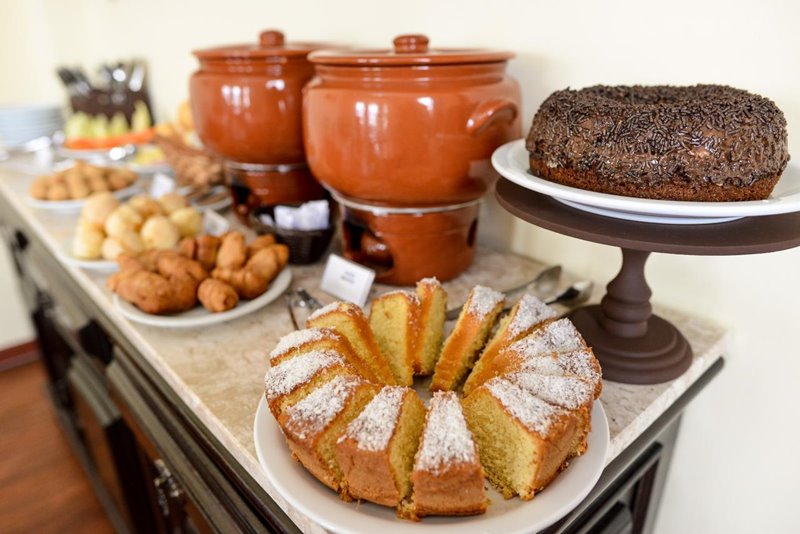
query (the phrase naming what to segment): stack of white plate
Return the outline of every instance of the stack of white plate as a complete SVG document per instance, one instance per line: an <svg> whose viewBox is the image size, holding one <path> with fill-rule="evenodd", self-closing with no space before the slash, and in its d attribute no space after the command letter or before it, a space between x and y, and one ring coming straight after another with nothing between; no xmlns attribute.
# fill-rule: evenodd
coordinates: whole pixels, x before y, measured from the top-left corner
<svg viewBox="0 0 800 534"><path fill-rule="evenodd" d="M63 127L64 121L61 106L57 105L47 105L36 104L32 105L6 105L0 106L0 146L13 148L20 147L26 143L35 139L51 135Z"/></svg>

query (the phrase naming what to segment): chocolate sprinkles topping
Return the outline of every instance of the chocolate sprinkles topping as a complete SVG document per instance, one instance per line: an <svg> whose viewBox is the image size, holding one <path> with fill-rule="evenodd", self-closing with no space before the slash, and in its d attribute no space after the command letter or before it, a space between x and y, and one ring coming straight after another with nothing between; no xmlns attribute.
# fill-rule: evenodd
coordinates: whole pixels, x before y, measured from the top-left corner
<svg viewBox="0 0 800 534"><path fill-rule="evenodd" d="M749 188L761 180L777 180L789 160L786 121L780 109L769 99L727 86L697 85L689 87L659 86L596 86L583 89L557 91L545 100L536 114L526 143L535 172L543 178L561 180L565 173L589 173L594 180L605 182L596 190L606 190L618 184L630 192L632 187L650 187L674 190L673 183L697 189L714 185L726 188Z"/></svg>

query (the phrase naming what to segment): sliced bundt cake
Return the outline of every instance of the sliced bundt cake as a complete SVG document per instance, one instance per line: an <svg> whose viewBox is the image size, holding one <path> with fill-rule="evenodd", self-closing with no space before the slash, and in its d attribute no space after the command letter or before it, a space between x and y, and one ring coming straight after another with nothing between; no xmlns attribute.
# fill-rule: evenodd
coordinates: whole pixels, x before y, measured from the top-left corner
<svg viewBox="0 0 800 534"><path fill-rule="evenodd" d="M416 295L403 291L397 290L381 295L372 301L369 320L370 326L380 349L387 361L397 384L404 385L413 385L414 360L419 327L419 301Z"/></svg>
<svg viewBox="0 0 800 534"><path fill-rule="evenodd" d="M427 376L432 374L439 356L444 336L444 326L446 318L447 294L439 281L435 278L424 278L417 283L416 290L419 301L419 325L414 362L415 375Z"/></svg>
<svg viewBox="0 0 800 534"><path fill-rule="evenodd" d="M367 363L373 374L379 383L391 385L397 384L387 361L382 354L365 315L360 307L352 303L337 301L319 309L309 316L306 327L315 328L331 328L346 338L350 343L359 359Z"/></svg>
<svg viewBox="0 0 800 534"><path fill-rule="evenodd" d="M343 473L349 493L353 497L388 506L397 506L411 495L411 481L410 476L425 417L425 406L412 389L398 386L385 386L366 406L359 416L349 423L343 435L338 439L335 449L335 457Z"/></svg>
<svg viewBox="0 0 800 534"><path fill-rule="evenodd" d="M484 475L479 456L472 434L467 426L459 399L454 392L436 392L431 398L423 432L412 475L413 491L413 514L419 517L430 515L471 515L484 513L488 504L484 488Z"/></svg>
<svg viewBox="0 0 800 534"><path fill-rule="evenodd" d="M547 321L554 319L557 315L555 311L533 295L524 294L517 302L510 311L501 321L496 332L484 349L464 385L463 392L467 396L475 387L493 376L492 367L495 358L499 351L529 334Z"/></svg>
<svg viewBox="0 0 800 534"><path fill-rule="evenodd" d="M441 355L437 363L430 387L431 391L446 390L452 390L457 387L470 370L479 352L482 348L494 324L504 305L504 294L483 286L475 286L471 291L464 305L453 330L444 343Z"/></svg>

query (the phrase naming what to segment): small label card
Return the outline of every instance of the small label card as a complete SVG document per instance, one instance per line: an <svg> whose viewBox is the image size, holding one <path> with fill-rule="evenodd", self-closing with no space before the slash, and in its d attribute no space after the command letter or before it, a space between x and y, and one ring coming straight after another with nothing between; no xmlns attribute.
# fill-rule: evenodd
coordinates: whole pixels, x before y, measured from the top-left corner
<svg viewBox="0 0 800 534"><path fill-rule="evenodd" d="M152 180L149 193L151 197L158 198L168 193L172 192L175 188L175 180L166 174L156 173Z"/></svg>
<svg viewBox="0 0 800 534"><path fill-rule="evenodd" d="M375 271L334 254L330 254L321 281L321 289L331 295L340 299L352 302L363 307L365 304L375 277Z"/></svg>

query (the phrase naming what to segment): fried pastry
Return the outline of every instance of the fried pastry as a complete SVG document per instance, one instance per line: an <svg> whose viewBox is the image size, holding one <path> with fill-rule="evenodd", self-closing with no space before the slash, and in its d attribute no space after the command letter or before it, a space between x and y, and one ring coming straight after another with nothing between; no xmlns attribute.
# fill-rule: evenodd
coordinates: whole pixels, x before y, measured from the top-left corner
<svg viewBox="0 0 800 534"><path fill-rule="evenodd" d="M226 311L233 308L237 305L239 298L235 290L230 284L211 278L207 278L200 283L197 293L198 299L205 308L214 313Z"/></svg>
<svg viewBox="0 0 800 534"><path fill-rule="evenodd" d="M195 258L205 269L212 270L215 266L217 262L217 257L221 242L220 238L210 235L201 235L195 239L197 246Z"/></svg>
<svg viewBox="0 0 800 534"><path fill-rule="evenodd" d="M217 267L224 269L237 269L243 266L247 258L247 252L244 235L238 232L230 232L223 237L217 256Z"/></svg>

